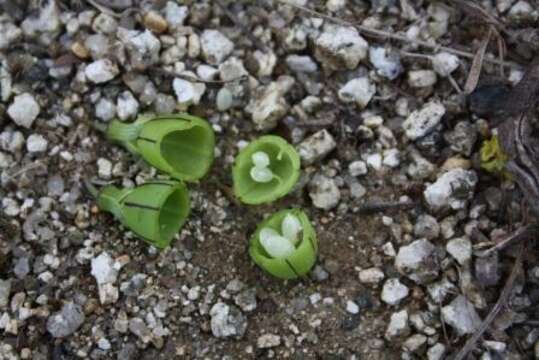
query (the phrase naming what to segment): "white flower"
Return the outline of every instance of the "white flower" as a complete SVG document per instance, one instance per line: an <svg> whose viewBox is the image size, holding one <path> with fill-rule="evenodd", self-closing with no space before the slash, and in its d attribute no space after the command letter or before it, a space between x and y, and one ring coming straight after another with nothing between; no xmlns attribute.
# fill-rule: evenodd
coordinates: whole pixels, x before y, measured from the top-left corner
<svg viewBox="0 0 539 360"><path fill-rule="evenodd" d="M259 151L254 153L251 157L252 161L254 165L250 171L250 175L253 180L260 183L266 183L271 181L274 177L273 173L269 167L270 161L269 156L265 152Z"/></svg>
<svg viewBox="0 0 539 360"><path fill-rule="evenodd" d="M295 246L298 242L298 235L302 228L301 224L298 218L291 214L287 214L281 224L282 235L272 228L264 228L260 230L259 237L260 243L268 254L273 258L279 259L289 257L296 250Z"/></svg>

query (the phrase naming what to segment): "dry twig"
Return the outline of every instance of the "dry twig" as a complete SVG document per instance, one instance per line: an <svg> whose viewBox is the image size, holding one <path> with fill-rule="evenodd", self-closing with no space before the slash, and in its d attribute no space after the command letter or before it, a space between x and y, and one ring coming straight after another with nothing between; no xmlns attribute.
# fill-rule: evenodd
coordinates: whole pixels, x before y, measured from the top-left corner
<svg viewBox="0 0 539 360"><path fill-rule="evenodd" d="M464 89L465 94L469 94L475 90L479 80L484 59L484 56L492 34L492 29L490 29L486 38L482 42L480 47L475 55L465 84Z"/></svg>
<svg viewBox="0 0 539 360"><path fill-rule="evenodd" d="M469 353L474 348L476 343L481 337L502 309L506 304L512 292L516 278L522 270L522 259L524 252L525 244L522 244L517 257L515 260L512 270L496 303L473 336L468 339L462 349L458 352L454 358L454 360L464 360Z"/></svg>

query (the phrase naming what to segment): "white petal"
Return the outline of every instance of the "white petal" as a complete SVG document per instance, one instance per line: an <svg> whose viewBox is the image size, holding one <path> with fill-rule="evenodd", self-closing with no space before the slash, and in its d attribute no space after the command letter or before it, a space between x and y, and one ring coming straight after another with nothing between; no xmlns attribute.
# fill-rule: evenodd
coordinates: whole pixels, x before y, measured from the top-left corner
<svg viewBox="0 0 539 360"><path fill-rule="evenodd" d="M298 233L302 230L302 226L300 220L295 216L291 214L287 214L283 220L281 226L281 231L284 237L288 239L295 245L298 241Z"/></svg>
<svg viewBox="0 0 539 360"><path fill-rule="evenodd" d="M267 240L267 238L276 236L280 236L280 234L275 230L271 228L262 228L259 234L259 238L261 242Z"/></svg>
<svg viewBox="0 0 539 360"><path fill-rule="evenodd" d="M264 152L263 151L259 151L254 153L253 153L251 157L253 164L257 167L265 167L269 166L270 162L269 156Z"/></svg>
<svg viewBox="0 0 539 360"><path fill-rule="evenodd" d="M265 167L258 167L254 166L256 167L251 168L250 173L251 178L255 181L261 183L265 183L270 182L273 178L273 174L272 172L269 168Z"/></svg>
<svg viewBox="0 0 539 360"><path fill-rule="evenodd" d="M273 258L280 259L285 258L289 256L296 250L289 240L281 236L277 235L275 236L261 237L260 240L261 245L262 245L267 253Z"/></svg>

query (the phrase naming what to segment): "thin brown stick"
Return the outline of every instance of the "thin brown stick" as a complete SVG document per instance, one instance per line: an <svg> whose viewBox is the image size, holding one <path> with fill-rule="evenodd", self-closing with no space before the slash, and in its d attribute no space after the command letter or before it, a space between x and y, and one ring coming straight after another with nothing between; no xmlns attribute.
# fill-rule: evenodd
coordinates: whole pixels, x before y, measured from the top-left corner
<svg viewBox="0 0 539 360"><path fill-rule="evenodd" d="M500 251L504 249L508 246L514 243L527 239L537 230L538 226L537 224L529 224L523 227L522 227L515 231L507 237L493 246L486 250L477 253L477 256L482 257L487 257L495 252Z"/></svg>
<svg viewBox="0 0 539 360"><path fill-rule="evenodd" d="M496 303L488 314L472 337L470 337L460 351L455 356L454 360L464 360L469 353L474 348L476 343L481 337L507 302L513 289L514 283L522 268L522 259L524 252L525 244L522 244L517 257L515 260L512 270Z"/></svg>
<svg viewBox="0 0 539 360"><path fill-rule="evenodd" d="M208 84L224 84L239 81L245 81L248 77L247 75L243 75L233 79L229 80L206 80L195 76L180 74L160 68L156 67L149 68L149 70L158 74L161 75L183 79L192 82L196 82Z"/></svg>
<svg viewBox="0 0 539 360"><path fill-rule="evenodd" d="M290 3L285 0L276 0L280 3L328 20L343 25L354 27L359 31L366 35L382 37L402 42L409 43L436 51L443 51L466 58L473 59L475 55L473 53L439 45L434 45L428 42L414 39L410 39L403 35L396 33L392 33L377 29L373 29L368 27L344 20L333 17L319 12L306 7ZM504 61L494 58L490 58L486 57L483 61L515 69L522 69L522 66L512 62Z"/></svg>
<svg viewBox="0 0 539 360"><path fill-rule="evenodd" d="M482 42L473 59L468 76L466 82L464 86L464 93L469 94L474 91L478 83L481 72L485 54L488 45L493 32L490 28L487 36Z"/></svg>

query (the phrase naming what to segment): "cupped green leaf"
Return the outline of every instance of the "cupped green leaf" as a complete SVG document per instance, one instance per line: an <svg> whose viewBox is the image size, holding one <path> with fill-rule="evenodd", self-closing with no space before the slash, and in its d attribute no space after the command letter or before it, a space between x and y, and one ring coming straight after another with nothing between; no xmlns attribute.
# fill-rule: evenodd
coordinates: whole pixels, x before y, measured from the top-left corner
<svg viewBox="0 0 539 360"><path fill-rule="evenodd" d="M152 181L131 189L119 189L113 186L106 186L98 193L97 202L100 209L110 212L128 228L144 240L159 248L163 248L169 245L174 236L181 228L185 222L190 212L190 201L188 191L184 184L176 181Z"/></svg>
<svg viewBox="0 0 539 360"><path fill-rule="evenodd" d="M256 139L239 152L235 160L233 171L234 193L241 201L247 204L258 204L270 202L284 196L289 193L299 178L300 172L300 158L294 147L281 137L272 135L267 135ZM261 170L270 169L274 176L270 181L256 181L256 175L253 179L252 172L254 168L259 170L264 174ZM266 154L269 158L269 165L266 167L261 167L253 161L253 155L255 155L254 161L260 153Z"/></svg>
<svg viewBox="0 0 539 360"><path fill-rule="evenodd" d="M117 121L112 122L107 131L109 139L119 142L132 152L140 155L151 165L179 180L194 181L203 177L209 170L214 158L215 135L208 122L200 118L186 114L173 114L169 115L162 115L155 117L146 115L141 117L131 124L124 124Z"/></svg>
<svg viewBox="0 0 539 360"><path fill-rule="evenodd" d="M307 274L315 264L318 250L318 243L315 231L313 227L305 213L298 209L284 209L272 215L260 223L250 240L249 253L254 262L265 271L274 276L281 279L293 279ZM266 251L260 242L260 232L264 229L268 228L280 233L282 229L282 224L288 214L294 215L299 221L301 225L300 241L295 246L295 251L289 256L283 259L272 258Z"/></svg>

